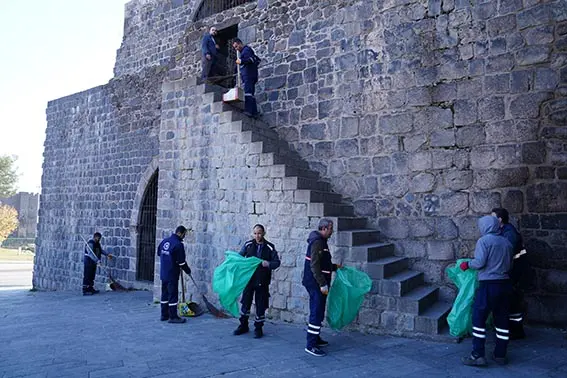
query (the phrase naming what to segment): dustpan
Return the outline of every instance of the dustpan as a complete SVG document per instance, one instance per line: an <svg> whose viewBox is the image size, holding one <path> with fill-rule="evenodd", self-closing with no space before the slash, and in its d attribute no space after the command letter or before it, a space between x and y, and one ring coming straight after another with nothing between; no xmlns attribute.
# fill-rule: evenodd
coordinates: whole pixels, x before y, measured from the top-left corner
<svg viewBox="0 0 567 378"><path fill-rule="evenodd" d="M185 288L184 275L182 271L181 273L182 298L182 301L178 303L178 312L180 316L185 317L194 317L202 315L204 311L199 305L191 300L191 297L187 302L185 296Z"/></svg>

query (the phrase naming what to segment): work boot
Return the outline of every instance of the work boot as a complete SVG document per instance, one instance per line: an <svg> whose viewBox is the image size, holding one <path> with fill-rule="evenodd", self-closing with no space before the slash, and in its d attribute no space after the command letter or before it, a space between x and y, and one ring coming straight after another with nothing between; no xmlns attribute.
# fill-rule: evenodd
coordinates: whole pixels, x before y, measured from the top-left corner
<svg viewBox="0 0 567 378"><path fill-rule="evenodd" d="M263 330L261 326L259 327L255 327L254 334L254 338L257 339L262 338L263 336Z"/></svg>
<svg viewBox="0 0 567 378"><path fill-rule="evenodd" d="M168 321L169 319L168 315L167 317L165 316L161 316L160 319L160 321Z"/></svg>
<svg viewBox="0 0 567 378"><path fill-rule="evenodd" d="M240 325L237 328L233 333L235 335L240 335L249 332L248 320L248 316L241 316L239 320L240 321Z"/></svg>
<svg viewBox="0 0 567 378"><path fill-rule="evenodd" d="M505 365L509 362L508 361L507 357L497 357L494 355L492 355L492 359L499 365Z"/></svg>
<svg viewBox="0 0 567 378"><path fill-rule="evenodd" d="M172 318L168 320L168 323L179 324L185 323L186 321L186 319L177 317L178 318Z"/></svg>
<svg viewBox="0 0 567 378"><path fill-rule="evenodd" d="M305 352L306 352L311 355L318 357L322 357L326 355L326 353L317 347L315 346L316 347L306 348L305 347Z"/></svg>
<svg viewBox="0 0 567 378"><path fill-rule="evenodd" d="M461 360L464 365L469 366L473 366L482 367L487 365L486 359L483 357L476 357L471 354L471 355L462 358Z"/></svg>

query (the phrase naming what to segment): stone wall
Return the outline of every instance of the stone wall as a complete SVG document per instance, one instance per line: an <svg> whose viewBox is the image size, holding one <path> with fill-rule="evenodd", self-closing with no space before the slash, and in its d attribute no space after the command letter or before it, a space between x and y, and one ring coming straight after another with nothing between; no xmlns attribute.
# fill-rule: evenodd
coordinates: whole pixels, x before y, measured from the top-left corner
<svg viewBox="0 0 567 378"><path fill-rule="evenodd" d="M19 223L17 228L11 235L11 237L18 238L36 238L37 222L39 194L24 192L19 192L16 194L7 198L0 198L0 203L1 203L14 207L18 213L18 221Z"/></svg>
<svg viewBox="0 0 567 378"><path fill-rule="evenodd" d="M447 282L443 269L457 258L471 255L478 233L474 219L497 206L504 206L521 219L528 245L538 270L539 298L567 294L563 263L567 260L564 225L567 201L563 196L567 153L564 145L567 73L567 3L563 1L375 1L328 1L323 3L300 0L258 2L258 6L235 8L203 22L220 28L238 23L240 36L264 58L258 90L263 116L340 193L351 198L359 215L368 216L386 239L395 241L398 253L412 258L415 269L425 271L428 282ZM198 46L201 30L191 24L185 34L185 52L175 68L188 77L199 75ZM546 322L551 316L537 311L532 317ZM450 298L453 290L447 289L444 294Z"/></svg>
<svg viewBox="0 0 567 378"><path fill-rule="evenodd" d="M145 75L135 76L125 76L112 80L108 84L50 102L47 109L47 128L45 145L37 243L33 283L34 287L42 289L66 289L79 290L82 284L84 244L79 236L89 239L96 230L103 234L102 246L115 255L116 259L112 261L105 260L103 266L109 266L114 277L125 285L141 285L134 282L136 265L135 230L137 218L133 217L132 209L141 206L134 202L138 191L143 191L145 187L139 188L148 169L158 154L158 138L160 115L159 100L162 74L155 70L146 70ZM106 282L107 269L99 269L98 282Z"/></svg>
<svg viewBox="0 0 567 378"><path fill-rule="evenodd" d="M196 255L190 257L204 289L225 248L237 248L256 219L266 224L270 236L285 250L303 238L311 220L297 216L298 225L281 224L278 219L246 208L253 195L246 185L264 185L245 159L248 150L229 151L214 130L225 132L201 96L164 83L163 106L159 85L164 69L172 80L200 77L200 38L209 26L227 27L238 23L239 36L263 58L257 96L264 118L301 157L355 207L357 215L367 217L385 240L395 242L397 254L410 257L414 269L425 272L426 281L443 285L446 300L455 294L443 271L458 258L471 255L478 232L475 220L495 206L505 206L518 218L537 271L537 290L530 299L530 319L551 323L563 323L567 317L560 304L567 296L565 220L567 216L565 127L567 102L567 4L565 0L523 0L476 1L464 0L395 0L369 1L261 0L237 7L192 24L191 19L199 1L165 0L134 0L126 6L125 36L114 67L118 79L105 86L50 103L40 222L39 282L41 287L68 287L53 278L81 268L73 253L81 248L70 230L75 227L88 235L94 226L106 228L114 238L108 244L121 250L124 278L133 278L135 252L132 224L140 205L128 202L119 218L109 206L106 186L114 173L106 169L98 186L83 197L77 189L79 173L95 163L138 169L125 186L110 191L139 199L152 172L159 166L158 237L167 235L177 223L195 224L194 239L187 240ZM93 111L105 114L112 146L133 148L141 157L123 161L92 138L93 146L78 162L79 133L95 131L81 126ZM274 290L298 283L297 271L283 269ZM153 122L137 134L120 126L140 116ZM272 198L276 213L296 206L286 198ZM113 109L116 98L133 101L134 111ZM136 86L147 86L149 95L138 101ZM289 286L291 302L300 289ZM97 118L88 125L102 127L103 121ZM161 113L159 147L156 126ZM137 138L133 147L122 139ZM54 269L46 269L46 262L57 264ZM104 104L92 106L89 98ZM152 148L137 149L149 142ZM277 192L276 179L270 183Z"/></svg>

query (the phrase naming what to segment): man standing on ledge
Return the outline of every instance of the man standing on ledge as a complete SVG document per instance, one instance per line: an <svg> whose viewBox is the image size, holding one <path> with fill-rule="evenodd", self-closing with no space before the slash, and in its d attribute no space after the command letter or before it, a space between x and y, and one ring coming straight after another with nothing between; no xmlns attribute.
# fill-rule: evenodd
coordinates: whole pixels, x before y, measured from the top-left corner
<svg viewBox="0 0 567 378"><path fill-rule="evenodd" d="M175 233L162 241L158 247L157 253L160 258L160 274L162 290L161 293L161 321L167 321L170 323L186 323L185 319L179 317L177 312L178 298L178 282L181 269L190 276L191 271L185 260L186 258L183 241L187 231L185 227L180 225L176 228Z"/></svg>
<svg viewBox="0 0 567 378"><path fill-rule="evenodd" d="M260 62L260 58L257 57L251 47L243 45L243 42L238 38L233 41L233 46L240 54L240 58L236 60L236 64L241 65L240 72L241 78L243 82L245 95L245 109L244 114L254 118L258 115L256 99L255 98L255 86L258 80L258 66Z"/></svg>
<svg viewBox="0 0 567 378"><path fill-rule="evenodd" d="M309 236L308 241L308 246L305 258L304 270L302 283L309 293L309 302L310 310L308 327L307 332L307 344L305 350L308 354L321 357L327 354L318 347L329 345L320 336L321 328L325 313L326 299L331 282L331 272L339 269L341 265L332 263L331 256L327 242L333 232L333 222L328 219L324 218L319 221L318 227L318 231L312 231Z"/></svg>
<svg viewBox="0 0 567 378"><path fill-rule="evenodd" d="M211 27L208 33L203 36L201 45L202 55L202 78L205 79L213 77L214 78L217 74L217 69L218 53L219 47L214 38L217 34L217 30L215 27Z"/></svg>

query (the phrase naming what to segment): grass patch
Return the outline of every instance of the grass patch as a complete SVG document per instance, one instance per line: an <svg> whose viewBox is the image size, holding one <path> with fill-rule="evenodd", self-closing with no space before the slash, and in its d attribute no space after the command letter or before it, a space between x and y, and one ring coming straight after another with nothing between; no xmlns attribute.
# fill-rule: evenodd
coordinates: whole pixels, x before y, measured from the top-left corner
<svg viewBox="0 0 567 378"><path fill-rule="evenodd" d="M18 249L12 249L0 248L0 261L21 262L33 262L35 256L32 252L22 250L22 252L18 255Z"/></svg>

